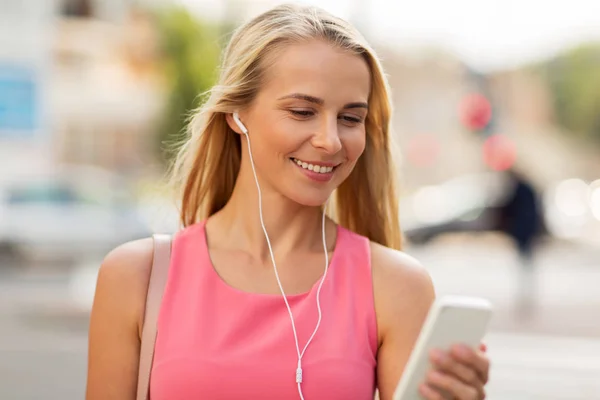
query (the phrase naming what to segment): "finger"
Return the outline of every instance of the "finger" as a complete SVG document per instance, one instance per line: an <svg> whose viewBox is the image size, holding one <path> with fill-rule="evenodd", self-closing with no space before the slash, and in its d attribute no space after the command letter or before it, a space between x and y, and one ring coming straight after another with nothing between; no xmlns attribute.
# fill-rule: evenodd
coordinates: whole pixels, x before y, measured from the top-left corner
<svg viewBox="0 0 600 400"><path fill-rule="evenodd" d="M458 378L465 383L476 387L483 386L484 383L478 373L475 369L456 360L450 355L438 350L433 350L430 356L432 363L435 368Z"/></svg>
<svg viewBox="0 0 600 400"><path fill-rule="evenodd" d="M474 350L464 345L456 345L452 347L450 354L453 358L457 359L457 361L475 369L481 380L485 384L487 384L489 377L489 372L490 364L489 359L486 354Z"/></svg>
<svg viewBox="0 0 600 400"><path fill-rule="evenodd" d="M447 392L453 397L450 398L456 398L462 400L477 400L481 399L479 391L475 388L466 384L458 379L452 376L439 371L432 370L427 375L426 384Z"/></svg>
<svg viewBox="0 0 600 400"><path fill-rule="evenodd" d="M443 394L438 390L426 384L421 384L419 387L419 391L422 397L427 400L450 400L454 398Z"/></svg>
<svg viewBox="0 0 600 400"><path fill-rule="evenodd" d="M479 346L479 350L483 352L487 352L487 350L488 348L486 344L482 342Z"/></svg>

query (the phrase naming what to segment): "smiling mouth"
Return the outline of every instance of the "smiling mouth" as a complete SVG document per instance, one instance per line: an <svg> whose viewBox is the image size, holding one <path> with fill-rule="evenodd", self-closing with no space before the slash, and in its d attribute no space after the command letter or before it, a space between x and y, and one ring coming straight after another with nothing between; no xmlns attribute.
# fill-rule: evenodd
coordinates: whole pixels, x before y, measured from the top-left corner
<svg viewBox="0 0 600 400"><path fill-rule="evenodd" d="M303 169L317 173L324 174L328 174L333 172L340 165L332 166L326 166L314 165L298 159L294 158L289 159Z"/></svg>

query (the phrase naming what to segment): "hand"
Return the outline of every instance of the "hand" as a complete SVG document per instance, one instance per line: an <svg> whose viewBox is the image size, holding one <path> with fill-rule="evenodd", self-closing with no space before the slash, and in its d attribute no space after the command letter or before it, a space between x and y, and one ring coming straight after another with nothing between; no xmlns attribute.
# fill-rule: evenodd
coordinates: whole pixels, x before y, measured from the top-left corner
<svg viewBox="0 0 600 400"><path fill-rule="evenodd" d="M420 387L420 393L426 400L482 400L486 398L484 387L488 383L490 362L486 354L487 347L482 343L477 351L464 345L454 345L448 353L438 350L433 350L430 355L433 368L428 374L426 381Z"/></svg>

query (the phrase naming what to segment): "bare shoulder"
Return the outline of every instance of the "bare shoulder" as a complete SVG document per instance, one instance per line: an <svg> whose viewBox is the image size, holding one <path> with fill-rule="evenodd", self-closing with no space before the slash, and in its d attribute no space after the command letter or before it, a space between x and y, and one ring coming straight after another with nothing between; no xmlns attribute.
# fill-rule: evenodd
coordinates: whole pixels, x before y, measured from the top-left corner
<svg viewBox="0 0 600 400"><path fill-rule="evenodd" d="M112 300L121 305L121 311L128 312L137 324L143 315L153 256L153 238L146 238L125 243L115 248L107 254L99 269L96 292L97 303L102 305L104 297L111 297Z"/></svg>
<svg viewBox="0 0 600 400"><path fill-rule="evenodd" d="M419 261L406 253L386 247L376 243L371 243L371 258L376 311L378 322L380 340L387 329L396 321L403 319L406 324L406 318L414 318L419 322L427 312L435 297L434 287L429 274Z"/></svg>
<svg viewBox="0 0 600 400"><path fill-rule="evenodd" d="M135 274L149 274L153 255L153 238L145 238L125 243L115 248L106 255L100 269L100 273L111 275L117 274L121 278Z"/></svg>
<svg viewBox="0 0 600 400"><path fill-rule="evenodd" d="M433 284L429 274L419 261L405 253L371 243L371 254L375 307L379 345L377 357L377 376L379 395L380 400L390 400L404 369L407 361L435 296Z"/></svg>
<svg viewBox="0 0 600 400"><path fill-rule="evenodd" d="M145 307L145 303L153 255L153 240L149 238L126 243L114 249L106 256L99 269L93 306L90 321L88 348L88 369L86 395L86 400L121 399L135 399L140 348L141 329Z"/></svg>

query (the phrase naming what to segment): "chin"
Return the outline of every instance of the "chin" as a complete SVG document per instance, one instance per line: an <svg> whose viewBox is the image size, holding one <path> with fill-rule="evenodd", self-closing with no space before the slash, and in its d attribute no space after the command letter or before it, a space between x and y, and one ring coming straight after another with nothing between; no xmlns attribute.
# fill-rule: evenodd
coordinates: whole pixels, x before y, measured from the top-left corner
<svg viewBox="0 0 600 400"><path fill-rule="evenodd" d="M312 190L301 192L296 190L295 193L289 193L287 197L293 201L303 206L312 207L322 206L326 203L328 199L331 195L333 191L324 188L320 190Z"/></svg>

